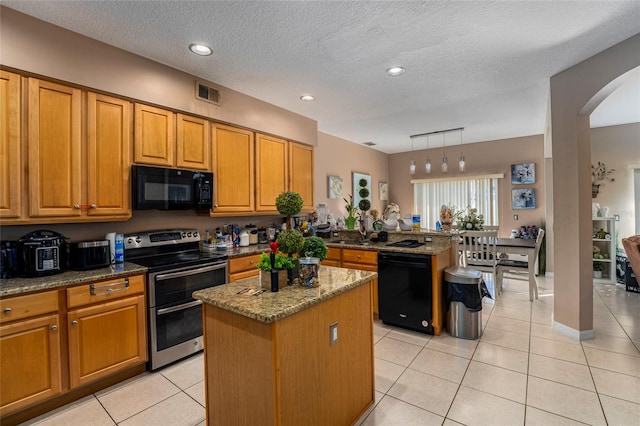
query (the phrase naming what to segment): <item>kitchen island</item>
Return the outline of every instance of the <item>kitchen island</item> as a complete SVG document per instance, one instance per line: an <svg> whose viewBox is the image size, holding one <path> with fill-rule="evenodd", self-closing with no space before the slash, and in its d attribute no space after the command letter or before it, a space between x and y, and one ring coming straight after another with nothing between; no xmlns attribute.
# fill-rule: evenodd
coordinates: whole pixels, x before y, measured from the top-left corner
<svg viewBox="0 0 640 426"><path fill-rule="evenodd" d="M278 292L258 292L261 283L257 277L195 292L193 297L204 301L205 377L207 424L223 424L279 425L284 424L327 425L345 425L354 423L374 402L373 335L370 283L378 275L374 272L322 266L319 273L320 286L315 288L285 287Z"/></svg>

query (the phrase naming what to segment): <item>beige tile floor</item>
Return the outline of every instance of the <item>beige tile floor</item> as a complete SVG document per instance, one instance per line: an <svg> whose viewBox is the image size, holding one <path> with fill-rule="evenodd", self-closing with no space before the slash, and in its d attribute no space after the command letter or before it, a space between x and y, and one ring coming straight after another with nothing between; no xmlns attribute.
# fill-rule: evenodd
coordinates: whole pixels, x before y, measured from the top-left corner
<svg viewBox="0 0 640 426"><path fill-rule="evenodd" d="M484 335L477 341L457 339L445 334L433 337L389 326L378 322L374 323L376 404L357 422L362 425L577 425L581 424L640 425L640 294L626 292L622 286L595 283L593 295L595 339L579 342L552 330L553 294L553 279L539 277L540 298L532 303L528 299L527 283L518 281L506 282L502 295L496 302L486 299L483 308ZM201 425L205 424L203 358L201 354L153 373L145 373L27 422L31 425L135 425L164 426Z"/></svg>

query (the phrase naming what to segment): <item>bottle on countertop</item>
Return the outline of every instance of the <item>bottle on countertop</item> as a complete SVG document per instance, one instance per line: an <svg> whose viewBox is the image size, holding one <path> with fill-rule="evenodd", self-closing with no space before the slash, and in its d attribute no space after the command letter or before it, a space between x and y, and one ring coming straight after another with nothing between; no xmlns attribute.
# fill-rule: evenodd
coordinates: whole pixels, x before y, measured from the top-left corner
<svg viewBox="0 0 640 426"><path fill-rule="evenodd" d="M116 234L115 241L115 263L123 263L124 261L124 238L123 234Z"/></svg>

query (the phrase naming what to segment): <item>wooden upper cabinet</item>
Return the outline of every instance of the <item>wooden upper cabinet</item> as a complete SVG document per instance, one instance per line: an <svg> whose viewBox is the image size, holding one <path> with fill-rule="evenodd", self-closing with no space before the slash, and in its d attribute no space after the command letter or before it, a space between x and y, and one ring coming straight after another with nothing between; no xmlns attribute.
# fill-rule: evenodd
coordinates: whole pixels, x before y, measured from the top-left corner
<svg viewBox="0 0 640 426"><path fill-rule="evenodd" d="M212 213L253 212L255 203L254 192L254 137L252 132L245 130L223 125L212 125L214 188L214 208Z"/></svg>
<svg viewBox="0 0 640 426"><path fill-rule="evenodd" d="M141 104L135 104L135 162L138 163L170 167L175 165L175 115L173 112Z"/></svg>
<svg viewBox="0 0 640 426"><path fill-rule="evenodd" d="M301 195L304 203L303 208L304 211L314 211L314 201L313 196L314 184L313 175L314 177L313 160L313 147L293 142L289 142L289 190L297 192Z"/></svg>
<svg viewBox="0 0 640 426"><path fill-rule="evenodd" d="M210 123L206 120L182 114L177 114L177 122L176 126L177 132L177 151L176 153L177 167L181 168L210 171L211 170L210 151Z"/></svg>
<svg viewBox="0 0 640 426"><path fill-rule="evenodd" d="M270 136L260 134L256 134L256 211L277 211L275 201L278 195L288 189L288 143L286 140Z"/></svg>
<svg viewBox="0 0 640 426"><path fill-rule="evenodd" d="M89 207L87 211L89 215L131 215L131 187L130 180L132 117L132 107L130 102L120 99L89 92L87 96L87 149L88 153L87 176L87 197L86 202Z"/></svg>
<svg viewBox="0 0 640 426"><path fill-rule="evenodd" d="M81 106L81 90L32 78L29 78L28 156L29 160L29 212L31 217L48 216L80 216L81 212L80 208L82 195L81 142L82 119Z"/></svg>
<svg viewBox="0 0 640 426"><path fill-rule="evenodd" d="M19 75L0 70L0 218L19 218L21 214L22 166L21 157L21 101L20 97L21 79Z"/></svg>

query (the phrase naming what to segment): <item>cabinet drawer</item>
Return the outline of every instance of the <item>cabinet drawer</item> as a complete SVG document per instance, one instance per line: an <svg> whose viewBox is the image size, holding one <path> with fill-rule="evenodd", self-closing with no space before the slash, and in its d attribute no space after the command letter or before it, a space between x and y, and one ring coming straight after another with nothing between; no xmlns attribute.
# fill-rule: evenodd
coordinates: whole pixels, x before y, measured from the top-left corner
<svg viewBox="0 0 640 426"><path fill-rule="evenodd" d="M70 288L67 289L67 307L72 308L93 303L107 301L139 293L144 293L145 280L144 275L137 275L110 280L102 281Z"/></svg>
<svg viewBox="0 0 640 426"><path fill-rule="evenodd" d="M325 260L335 261L340 262L341 258L341 250L340 248L328 247L327 255Z"/></svg>
<svg viewBox="0 0 640 426"><path fill-rule="evenodd" d="M341 265L340 261L336 260L330 260L326 259L321 262L321 265L336 267L340 267Z"/></svg>
<svg viewBox="0 0 640 426"><path fill-rule="evenodd" d="M233 282L245 279L247 278L256 277L259 275L260 270L256 268L254 268L249 270L235 273L229 275L229 282Z"/></svg>
<svg viewBox="0 0 640 426"><path fill-rule="evenodd" d="M345 268L363 270L368 271L377 272L378 267L375 265L359 263L355 263L343 262L342 267Z"/></svg>
<svg viewBox="0 0 640 426"><path fill-rule="evenodd" d="M58 301L57 290L40 293L30 294L7 298L0 299L0 309L2 313L0 315L0 323L6 322L58 311Z"/></svg>
<svg viewBox="0 0 640 426"><path fill-rule="evenodd" d="M342 259L343 263L349 262L354 263L363 263L377 265L377 258L378 254L377 251L360 250L346 249L342 249Z"/></svg>
<svg viewBox="0 0 640 426"><path fill-rule="evenodd" d="M235 258L229 259L229 273L232 274L237 272L246 271L252 269L257 269L256 265L260 260L260 254L255 254L257 255L252 255Z"/></svg>

